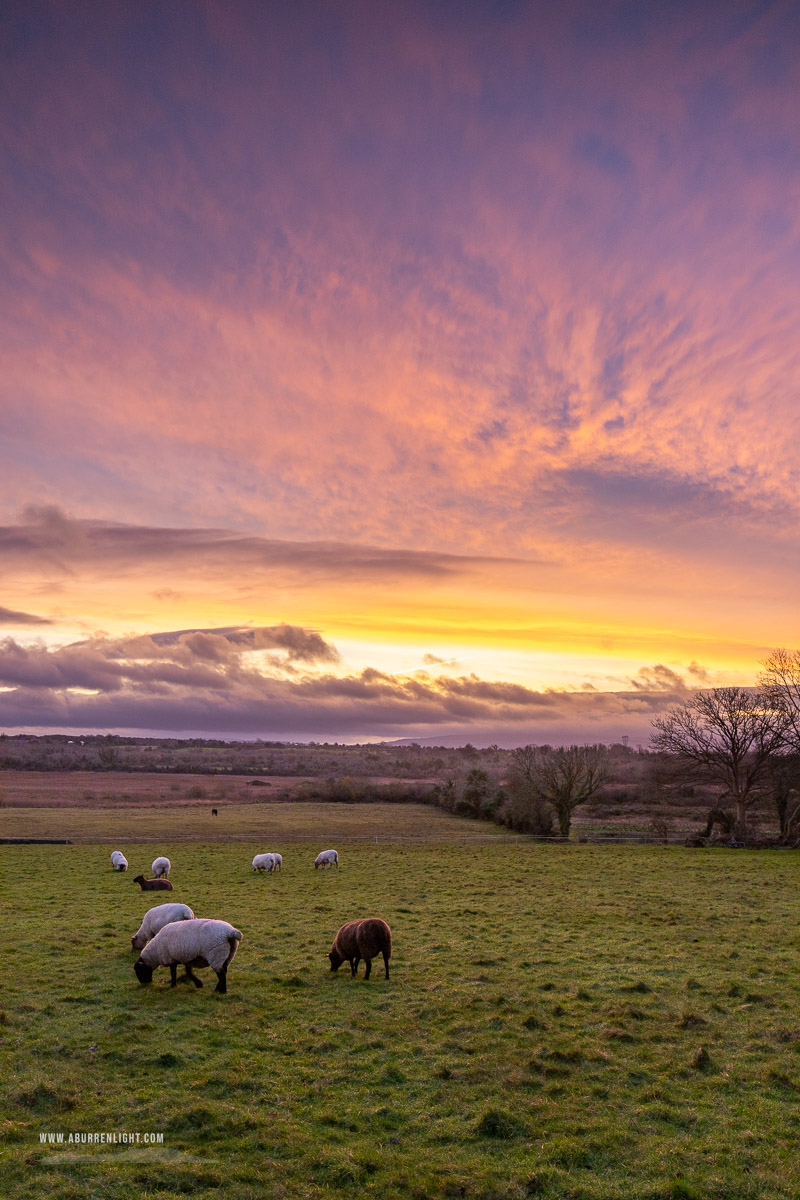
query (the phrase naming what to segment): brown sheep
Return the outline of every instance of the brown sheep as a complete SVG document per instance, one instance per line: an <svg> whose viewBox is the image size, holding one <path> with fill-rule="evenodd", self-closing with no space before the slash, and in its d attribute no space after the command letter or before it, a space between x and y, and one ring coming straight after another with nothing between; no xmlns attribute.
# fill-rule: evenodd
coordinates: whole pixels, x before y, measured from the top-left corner
<svg viewBox="0 0 800 1200"><path fill-rule="evenodd" d="M139 874L133 881L139 884L142 891L169 890L174 890L173 885L169 880L162 878L145 879L143 875Z"/></svg>
<svg viewBox="0 0 800 1200"><path fill-rule="evenodd" d="M347 922L339 929L328 956L331 962L331 971L336 972L343 961L349 961L351 968L351 975L355 978L359 961L363 958L366 964L365 979L370 977L372 959L382 953L385 966L385 978L389 980L389 960L392 950L391 930L386 922L378 918L369 918Z"/></svg>

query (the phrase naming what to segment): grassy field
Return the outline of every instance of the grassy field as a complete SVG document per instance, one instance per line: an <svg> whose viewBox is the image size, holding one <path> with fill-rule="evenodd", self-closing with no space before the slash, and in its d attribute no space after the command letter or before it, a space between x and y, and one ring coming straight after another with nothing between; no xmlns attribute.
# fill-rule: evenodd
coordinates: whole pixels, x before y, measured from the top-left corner
<svg viewBox="0 0 800 1200"><path fill-rule="evenodd" d="M119 806L112 809L66 807L62 808L0 808L0 838L65 838L75 842L105 842L111 849L127 842L148 843L266 839L271 843L306 840L422 839L426 840L485 839L514 840L515 835L491 823L456 817L427 806L390 804L325 804L298 802L294 803L227 805L214 818L209 804L172 806L156 805ZM154 855L143 852L140 866L148 866Z"/></svg>
<svg viewBox="0 0 800 1200"><path fill-rule="evenodd" d="M365 810L314 813L310 805L281 805L284 823L253 842L187 842L167 834L157 848L172 857L175 891L170 897L142 895L130 876L150 863L156 848L134 842L151 834L149 810L130 815L127 876L109 870L109 845L0 846L4 960L0 1020L0 1194L9 1200L162 1199L189 1195L230 1199L343 1197L622 1200L797 1198L800 1190L796 1145L800 1123L800 944L797 927L798 861L794 853L515 843L466 846L444 842L437 824L431 843L343 843L340 871L315 872L310 865L318 845L291 839L319 820L327 832ZM148 989L137 985L128 941L147 907L166 898L187 901L199 915L227 918L245 934L224 995L187 985L171 990L163 969ZM339 924L357 915L383 915L392 926L396 945L390 982L376 966L370 982L329 973L326 952ZM154 1148L40 1144L40 1133L161 1132L165 1141ZM369 820L417 834L442 814L390 806ZM254 876L249 859L263 848L284 852L282 875Z"/></svg>

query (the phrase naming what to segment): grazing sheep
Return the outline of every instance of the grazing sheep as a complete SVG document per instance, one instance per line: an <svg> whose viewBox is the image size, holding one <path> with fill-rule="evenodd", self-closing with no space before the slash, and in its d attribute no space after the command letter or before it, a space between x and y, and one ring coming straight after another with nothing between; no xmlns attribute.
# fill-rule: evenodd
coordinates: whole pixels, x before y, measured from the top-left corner
<svg viewBox="0 0 800 1200"><path fill-rule="evenodd" d="M152 864L153 876L156 878L167 877L171 869L171 864L169 858L161 856L155 859Z"/></svg>
<svg viewBox="0 0 800 1200"><path fill-rule="evenodd" d="M212 808L211 813L213 816L217 816L218 812L217 808Z"/></svg>
<svg viewBox="0 0 800 1200"><path fill-rule="evenodd" d="M317 856L314 863L315 869L322 867L328 867L334 865L338 868L339 864L337 851L332 849L321 851Z"/></svg>
<svg viewBox="0 0 800 1200"><path fill-rule="evenodd" d="M360 959L364 959L366 966L364 979L369 979L372 959L382 953L385 966L385 978L389 980L389 960L392 950L391 930L386 922L378 918L368 918L348 922L339 929L328 956L331 962L331 971L336 972L343 961L350 961L352 977L355 977Z"/></svg>
<svg viewBox="0 0 800 1200"><path fill-rule="evenodd" d="M273 855L273 871L282 871L282 854L275 852Z"/></svg>
<svg viewBox="0 0 800 1200"><path fill-rule="evenodd" d="M140 950L167 924L195 918L191 908L186 904L174 902L167 902L149 909L145 914L139 929L131 939L133 949Z"/></svg>
<svg viewBox="0 0 800 1200"><path fill-rule="evenodd" d="M113 870L124 872L128 870L128 861L122 852L118 851L112 852L110 857Z"/></svg>
<svg viewBox="0 0 800 1200"><path fill-rule="evenodd" d="M161 966L170 966L171 986L175 988L177 981L177 964L184 964L185 976L199 988L203 982L193 975L192 967L213 967L219 980L214 991L225 993L227 969L237 950L243 934L225 921L195 918L166 924L144 948L133 968L141 984L150 984L154 970Z"/></svg>
<svg viewBox="0 0 800 1200"><path fill-rule="evenodd" d="M160 878L146 879L142 874L134 878L134 882L139 883L141 891L170 890L174 890L173 885L169 880Z"/></svg>
<svg viewBox="0 0 800 1200"><path fill-rule="evenodd" d="M254 871L260 871L265 870L272 873L274 865L274 855L270 853L264 853L255 855L252 861L252 866Z"/></svg>

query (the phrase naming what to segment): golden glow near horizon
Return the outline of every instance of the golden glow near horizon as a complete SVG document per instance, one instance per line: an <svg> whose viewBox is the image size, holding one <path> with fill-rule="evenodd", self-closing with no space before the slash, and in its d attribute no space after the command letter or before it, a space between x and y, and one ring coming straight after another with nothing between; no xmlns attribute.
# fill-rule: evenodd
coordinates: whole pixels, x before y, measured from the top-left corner
<svg viewBox="0 0 800 1200"><path fill-rule="evenodd" d="M722 6L640 15L634 30L622 9L547 1L474 18L423 0L407 9L298 3L184 9L173 21L110 7L85 31L63 10L21 6L10 27L4 185L9 216L0 283L3 512L0 516L0 728L114 728L296 737L446 736L507 741L646 739L651 716L693 686L752 682L772 647L800 645L798 469L797 214L800 48L769 7L744 24Z"/></svg>

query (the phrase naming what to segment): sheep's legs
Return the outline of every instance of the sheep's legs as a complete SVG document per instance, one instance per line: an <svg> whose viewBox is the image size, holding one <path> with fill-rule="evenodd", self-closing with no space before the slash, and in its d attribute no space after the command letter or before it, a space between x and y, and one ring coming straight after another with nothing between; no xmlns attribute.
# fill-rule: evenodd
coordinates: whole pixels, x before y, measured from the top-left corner
<svg viewBox="0 0 800 1200"><path fill-rule="evenodd" d="M201 980L194 975L190 966L186 963L185 968L185 977L193 982L196 988L202 988L203 984Z"/></svg>
<svg viewBox="0 0 800 1200"><path fill-rule="evenodd" d="M227 970L227 964L222 966L217 973L218 977L218 983L215 989L215 992L223 993L227 992L226 980Z"/></svg>
<svg viewBox="0 0 800 1200"><path fill-rule="evenodd" d="M177 983L177 964L170 964L170 968L171 982L170 986L174 988Z"/></svg>
<svg viewBox="0 0 800 1200"><path fill-rule="evenodd" d="M388 981L389 977L389 959L386 951L383 951L383 957L385 965L385 977Z"/></svg>
<svg viewBox="0 0 800 1200"><path fill-rule="evenodd" d="M366 967L364 979L367 980L369 979L371 971L371 965L372 961L369 957L365 961Z"/></svg>
<svg viewBox="0 0 800 1200"><path fill-rule="evenodd" d="M360 956L356 956L356 957L350 960L351 970L351 976L356 978L357 970L360 960Z"/></svg>

